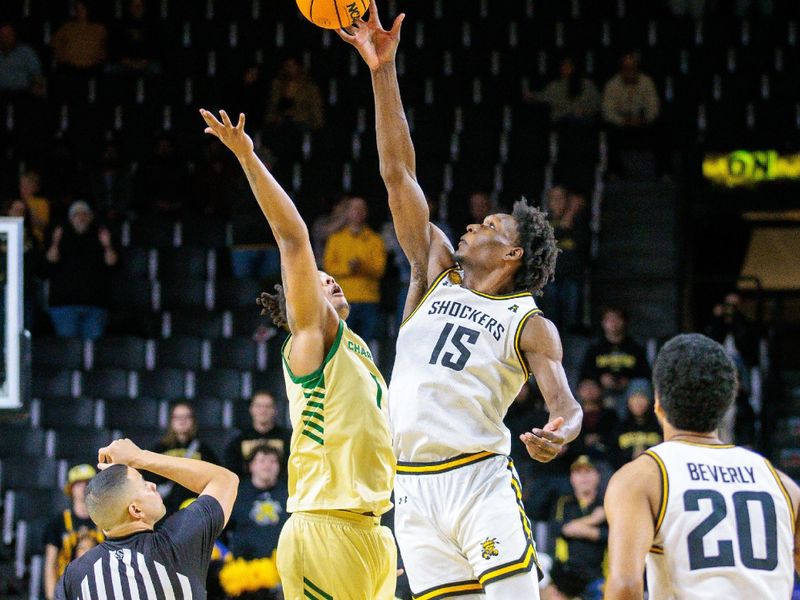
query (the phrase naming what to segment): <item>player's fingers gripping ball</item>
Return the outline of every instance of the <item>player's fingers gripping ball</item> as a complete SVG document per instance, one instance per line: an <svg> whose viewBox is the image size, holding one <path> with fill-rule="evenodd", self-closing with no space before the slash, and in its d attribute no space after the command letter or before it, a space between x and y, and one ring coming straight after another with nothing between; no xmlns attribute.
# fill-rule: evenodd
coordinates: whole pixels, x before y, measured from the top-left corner
<svg viewBox="0 0 800 600"><path fill-rule="evenodd" d="M364 15L369 7L371 0L297 0L297 4L303 16L316 25L328 29L340 29L350 26Z"/></svg>

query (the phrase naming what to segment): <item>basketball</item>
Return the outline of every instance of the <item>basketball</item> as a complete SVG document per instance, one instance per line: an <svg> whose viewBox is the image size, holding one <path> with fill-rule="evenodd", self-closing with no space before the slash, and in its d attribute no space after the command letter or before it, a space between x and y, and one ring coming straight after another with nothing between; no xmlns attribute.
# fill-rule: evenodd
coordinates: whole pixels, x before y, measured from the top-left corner
<svg viewBox="0 0 800 600"><path fill-rule="evenodd" d="M297 4L304 17L319 27L330 29L337 29L350 26L356 20L363 16L370 4L370 0L297 0Z"/></svg>

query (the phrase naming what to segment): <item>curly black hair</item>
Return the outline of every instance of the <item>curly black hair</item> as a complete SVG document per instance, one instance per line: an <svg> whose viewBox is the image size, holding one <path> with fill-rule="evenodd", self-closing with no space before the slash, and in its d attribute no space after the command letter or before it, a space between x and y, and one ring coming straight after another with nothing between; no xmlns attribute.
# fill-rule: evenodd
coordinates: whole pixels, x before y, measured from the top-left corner
<svg viewBox="0 0 800 600"><path fill-rule="evenodd" d="M669 340L659 352L653 370L653 381L656 395L670 424L681 430L705 433L715 431L735 397L738 387L737 370L720 344L701 334L681 334Z"/></svg>
<svg viewBox="0 0 800 600"><path fill-rule="evenodd" d="M531 291L535 295L540 295L545 285L553 279L557 256L560 251L557 246L553 228L547 219L546 213L535 207L529 205L524 197L513 204L512 217L516 220L518 231L518 243L524 250L523 263L516 275L515 288Z"/></svg>

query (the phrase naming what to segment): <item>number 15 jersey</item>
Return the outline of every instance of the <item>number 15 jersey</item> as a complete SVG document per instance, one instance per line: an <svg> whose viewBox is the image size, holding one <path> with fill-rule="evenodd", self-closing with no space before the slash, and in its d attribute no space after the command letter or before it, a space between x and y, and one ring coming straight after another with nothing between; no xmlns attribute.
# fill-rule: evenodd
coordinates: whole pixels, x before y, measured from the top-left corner
<svg viewBox="0 0 800 600"><path fill-rule="evenodd" d="M653 600L691 599L696 600L715 600L726 598L788 600L792 597L793 579L794 516L790 498L770 463L762 456L741 447L697 444L670 440L646 451L660 467L662 478L662 502L656 525L656 536L646 562L649 597Z"/></svg>
<svg viewBox="0 0 800 600"><path fill-rule="evenodd" d="M421 302L400 328L396 346L396 357L390 385L390 418L395 453L399 461L428 463L449 459L462 454L486 452L508 456L511 447L510 434L503 421L508 408L529 376L528 370L519 347L519 339L526 320L540 312L529 292L494 297L461 287L459 273L451 268L436 279Z"/></svg>

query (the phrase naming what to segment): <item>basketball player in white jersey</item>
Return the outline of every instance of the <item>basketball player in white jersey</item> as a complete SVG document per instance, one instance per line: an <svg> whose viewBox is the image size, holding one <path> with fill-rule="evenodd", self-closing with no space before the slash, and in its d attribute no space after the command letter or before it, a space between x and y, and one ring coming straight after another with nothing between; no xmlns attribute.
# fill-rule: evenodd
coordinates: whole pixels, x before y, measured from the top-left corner
<svg viewBox="0 0 800 600"><path fill-rule="evenodd" d="M545 214L521 201L515 204L513 214L494 214L468 227L455 252L444 234L431 223L427 202L415 176L415 155L399 92L395 60L403 14L396 19L390 32L383 29L373 0L368 21L361 20L339 36L356 47L370 68L375 96L377 141L382 176L386 186L397 237L412 267L412 280L397 343L397 353L390 387L392 432L397 459L395 531L414 597L421 600L456 597L529 600L539 597L535 549L514 466L508 458L511 447L510 433L502 422L507 410L532 371L548 406L551 422L522 436L530 455L541 462L553 459L564 444L578 436L582 411L570 392L561 362L562 350L559 334L537 307L533 297L552 277L558 247Z"/></svg>
<svg viewBox="0 0 800 600"><path fill-rule="evenodd" d="M698 333L674 337L659 352L653 374L656 398L655 411L664 430L664 441L618 471L610 481L605 498L605 511L610 526L609 543L610 571L605 594L606 600L642 600L646 565L649 600L689 600L750 599L790 600L795 570L800 569L800 544L797 519L800 489L788 476L775 470L766 458L746 449L722 443L717 434L718 425L735 397L737 385L736 371L721 345Z"/></svg>

